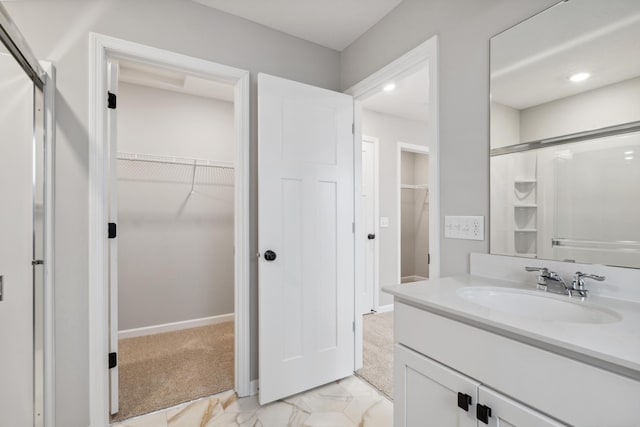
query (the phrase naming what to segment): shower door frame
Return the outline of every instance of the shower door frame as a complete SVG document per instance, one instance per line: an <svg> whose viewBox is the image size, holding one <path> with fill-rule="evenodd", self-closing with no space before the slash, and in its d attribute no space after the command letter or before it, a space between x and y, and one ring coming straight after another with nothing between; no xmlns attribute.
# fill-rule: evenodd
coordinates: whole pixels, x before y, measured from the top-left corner
<svg viewBox="0 0 640 427"><path fill-rule="evenodd" d="M4 7L0 3L0 43L4 44L32 80L36 90L41 90L43 95L43 138L44 150L43 197L44 203L43 220L44 226L43 265L42 322L43 349L42 384L43 412L41 426L50 427L55 426L55 351L54 262L54 252L55 234L54 230L55 172L55 111L56 73L54 65L47 61L38 61L17 26ZM35 386L35 378L38 373L34 367L33 377ZM34 423L36 423L35 410L35 395L34 398ZM33 141L35 146L35 127Z"/></svg>

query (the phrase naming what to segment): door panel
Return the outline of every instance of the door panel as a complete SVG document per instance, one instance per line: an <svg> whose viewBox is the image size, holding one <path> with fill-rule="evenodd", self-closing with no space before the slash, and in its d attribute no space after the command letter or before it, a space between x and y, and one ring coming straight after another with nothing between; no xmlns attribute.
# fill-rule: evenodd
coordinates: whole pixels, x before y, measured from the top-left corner
<svg viewBox="0 0 640 427"><path fill-rule="evenodd" d="M108 240L109 250L109 328L109 352L118 355L118 250L117 237ZM118 211L117 200L117 109L107 109L108 126L109 160L110 175L109 188L109 222L117 224L117 217ZM110 401L110 413L115 415L119 410L119 369L117 365L109 371ZM108 60L107 67L108 91L114 94L118 93L118 61Z"/></svg>
<svg viewBox="0 0 640 427"><path fill-rule="evenodd" d="M404 406L396 405L394 409L394 425L398 427L429 426L476 427L475 409L478 383L430 359L400 345L396 344L394 348L394 397L396 402L404 402ZM471 396L471 401L467 411L458 407L458 392Z"/></svg>
<svg viewBox="0 0 640 427"><path fill-rule="evenodd" d="M359 293L360 307L361 314L368 314L375 308L374 293L378 292L376 280L376 247L379 236L377 235L376 222L376 174L375 143L368 141L362 141L362 169L363 173L362 188L362 210L364 229L364 235L357 237L365 240L365 258L364 269L365 267L363 286ZM371 234L375 235L373 239L367 238Z"/></svg>
<svg viewBox="0 0 640 427"><path fill-rule="evenodd" d="M352 374L354 357L354 308L353 165L353 102L350 96L266 75L260 74L258 78L259 154L259 247L262 254L259 263L259 332L260 400L262 404L318 386ZM275 260L266 260L264 253L269 250L275 252Z"/></svg>
<svg viewBox="0 0 640 427"><path fill-rule="evenodd" d="M565 425L554 420L538 412L484 386L480 386L478 394L478 402L491 408L491 417L488 418L488 425L494 427L560 427ZM478 426L482 426L487 425L482 422L478 422Z"/></svg>

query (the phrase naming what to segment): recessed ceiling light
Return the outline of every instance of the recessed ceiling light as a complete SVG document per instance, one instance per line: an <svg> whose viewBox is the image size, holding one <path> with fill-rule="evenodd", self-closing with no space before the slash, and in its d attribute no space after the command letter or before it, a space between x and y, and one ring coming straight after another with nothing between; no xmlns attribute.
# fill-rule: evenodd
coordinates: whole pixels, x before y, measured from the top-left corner
<svg viewBox="0 0 640 427"><path fill-rule="evenodd" d="M383 87L383 90L387 92L392 91L396 88L396 87L395 83L389 83Z"/></svg>
<svg viewBox="0 0 640 427"><path fill-rule="evenodd" d="M569 80L573 82L581 82L587 80L591 76L590 74L585 72L580 72L582 73L577 73L569 77Z"/></svg>

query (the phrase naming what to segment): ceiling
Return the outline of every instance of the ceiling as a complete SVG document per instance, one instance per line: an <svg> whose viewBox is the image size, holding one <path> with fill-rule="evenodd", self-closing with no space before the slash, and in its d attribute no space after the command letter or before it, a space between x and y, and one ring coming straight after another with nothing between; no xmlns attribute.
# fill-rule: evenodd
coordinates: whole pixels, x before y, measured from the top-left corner
<svg viewBox="0 0 640 427"><path fill-rule="evenodd" d="M640 56L638 50L640 43L640 2L636 0L618 0L613 8L608 1L594 0L584 0L562 3L507 31L491 40L491 100L520 110L629 79L640 75ZM593 76L589 79L579 83L569 82L568 77L579 72L588 72Z"/></svg>
<svg viewBox="0 0 640 427"><path fill-rule="evenodd" d="M381 90L364 101L362 106L366 109L406 119L426 122L428 117L429 99L428 100L429 86L429 76L428 67L425 65L408 75L388 83L394 83L397 87L392 91L385 92Z"/></svg>
<svg viewBox="0 0 640 427"><path fill-rule="evenodd" d="M192 0L198 3L235 15L291 35L338 51L342 51L397 6L403 0Z"/></svg>
<svg viewBox="0 0 640 427"><path fill-rule="evenodd" d="M151 66L129 61L120 61L119 68L119 81L127 83L167 90L175 92L230 102L234 102L234 86L229 84L201 78L183 73Z"/></svg>

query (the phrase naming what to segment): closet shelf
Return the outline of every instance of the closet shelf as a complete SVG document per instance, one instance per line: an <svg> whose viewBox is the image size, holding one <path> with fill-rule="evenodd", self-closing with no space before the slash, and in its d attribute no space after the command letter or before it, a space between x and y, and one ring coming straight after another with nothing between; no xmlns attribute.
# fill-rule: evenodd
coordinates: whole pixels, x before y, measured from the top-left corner
<svg viewBox="0 0 640 427"><path fill-rule="evenodd" d="M537 208L537 204L514 204L514 207L517 208Z"/></svg>
<svg viewBox="0 0 640 427"><path fill-rule="evenodd" d="M514 180L514 184L533 184L537 183L537 180Z"/></svg>
<svg viewBox="0 0 640 427"><path fill-rule="evenodd" d="M517 232L526 233L536 233L537 231L537 229L516 229L513 231Z"/></svg>
<svg viewBox="0 0 640 427"><path fill-rule="evenodd" d="M195 187L200 185L211 186L225 186L230 187L234 186L235 171L233 162L169 156L162 156L136 153L118 152L117 156L118 162L118 180L145 183L191 184L191 192L195 192Z"/></svg>
<svg viewBox="0 0 640 427"><path fill-rule="evenodd" d="M180 157L170 156L163 156L125 152L118 152L117 156L118 160L126 160L131 161L155 163L190 166L223 168L226 169L234 169L234 163L229 161L222 161Z"/></svg>

